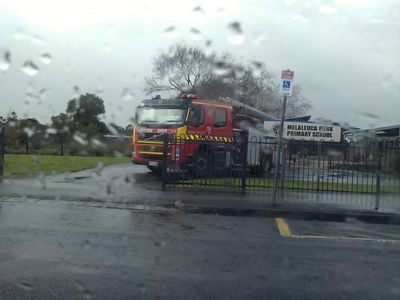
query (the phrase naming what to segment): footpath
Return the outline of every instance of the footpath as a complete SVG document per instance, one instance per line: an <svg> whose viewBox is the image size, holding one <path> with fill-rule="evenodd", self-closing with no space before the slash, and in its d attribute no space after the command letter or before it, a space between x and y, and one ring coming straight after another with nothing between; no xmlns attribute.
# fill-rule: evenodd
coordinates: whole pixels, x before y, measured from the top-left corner
<svg viewBox="0 0 400 300"><path fill-rule="evenodd" d="M225 215L260 216L269 216L282 215L305 218L328 218L339 219L354 216L387 219L400 224L400 194L381 194L379 198L374 194L337 193L279 192L274 202L273 192L248 192L244 194L240 192L211 192L179 189L162 191L158 178L147 172L145 168L136 168L132 173L132 166L128 164L107 167L102 170L87 170L74 173L24 179L4 179L0 186L0 201L6 201L11 198L38 200L54 200L104 204L108 207L135 209L139 207L149 209L172 209L193 213L209 213Z"/></svg>

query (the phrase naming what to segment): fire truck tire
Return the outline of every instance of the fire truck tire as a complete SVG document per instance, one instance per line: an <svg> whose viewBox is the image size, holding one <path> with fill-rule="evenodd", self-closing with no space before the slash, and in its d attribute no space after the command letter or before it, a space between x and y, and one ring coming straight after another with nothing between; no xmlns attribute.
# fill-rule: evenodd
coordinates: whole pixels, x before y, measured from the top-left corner
<svg viewBox="0 0 400 300"><path fill-rule="evenodd" d="M148 169L154 173L157 174L161 174L162 169L160 168L162 167L158 167L148 166Z"/></svg>
<svg viewBox="0 0 400 300"><path fill-rule="evenodd" d="M212 157L209 151L208 150L203 148L196 152L194 156L193 167L193 173L195 177L203 177L203 178L211 175L212 163Z"/></svg>
<svg viewBox="0 0 400 300"><path fill-rule="evenodd" d="M259 173L260 176L264 176L268 175L271 171L272 167L272 160L270 156L267 155L263 156L263 157L261 161Z"/></svg>

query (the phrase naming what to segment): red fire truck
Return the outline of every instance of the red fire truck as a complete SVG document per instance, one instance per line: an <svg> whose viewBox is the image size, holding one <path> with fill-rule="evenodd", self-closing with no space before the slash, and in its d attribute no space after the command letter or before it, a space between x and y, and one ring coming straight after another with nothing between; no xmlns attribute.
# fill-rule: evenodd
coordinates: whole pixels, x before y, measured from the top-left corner
<svg viewBox="0 0 400 300"><path fill-rule="evenodd" d="M151 171L160 171L163 161L164 139L166 134L170 141L176 141L169 144L168 151L169 161L173 163L174 170L186 170L203 175L216 163L216 157L220 156L219 161L228 166L241 163L235 157L240 148L234 149L235 141L237 146L241 140L248 139L247 156L247 166L255 168L260 172L269 172L271 168L273 152L270 146L259 141L266 138L262 130L264 121L271 121L276 119L260 111L238 101L229 99L221 100L213 100L199 99L197 95L185 94L179 99L157 99L144 100L137 108L135 116L135 125L132 137L132 163L146 165Z"/></svg>

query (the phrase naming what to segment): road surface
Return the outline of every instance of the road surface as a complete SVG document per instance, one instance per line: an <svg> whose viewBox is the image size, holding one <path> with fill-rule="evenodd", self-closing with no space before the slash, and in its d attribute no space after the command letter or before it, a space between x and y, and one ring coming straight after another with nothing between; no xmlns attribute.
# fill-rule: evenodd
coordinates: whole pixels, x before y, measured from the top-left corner
<svg viewBox="0 0 400 300"><path fill-rule="evenodd" d="M279 299L394 299L400 297L400 237L397 225L390 225L286 220L294 234L306 235L339 236L346 235L355 239L293 238L286 236L274 218L233 217L210 215L186 214L172 210L161 212L74 206L71 202L40 200L36 202L25 202L20 199L11 199L0 204L0 299L7 299L177 299ZM355 238L361 235L369 235L371 239L361 240Z"/></svg>

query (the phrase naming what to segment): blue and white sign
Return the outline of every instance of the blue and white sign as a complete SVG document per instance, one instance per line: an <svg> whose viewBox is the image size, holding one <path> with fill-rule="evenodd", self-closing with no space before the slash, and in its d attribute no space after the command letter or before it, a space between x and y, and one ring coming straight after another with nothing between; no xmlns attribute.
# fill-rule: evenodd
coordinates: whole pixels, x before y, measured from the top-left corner
<svg viewBox="0 0 400 300"><path fill-rule="evenodd" d="M286 70L281 72L283 73L282 74L280 88L280 93L284 95L291 96L292 94L293 84L292 79L293 81L294 71Z"/></svg>

